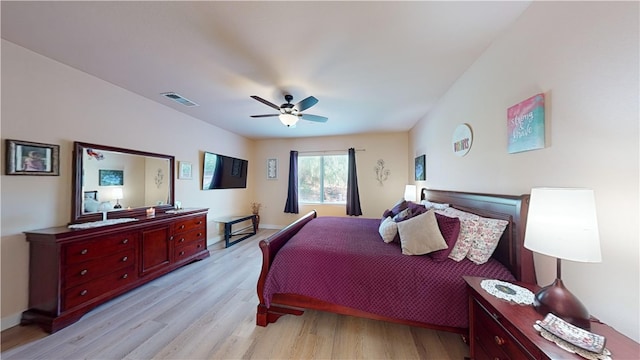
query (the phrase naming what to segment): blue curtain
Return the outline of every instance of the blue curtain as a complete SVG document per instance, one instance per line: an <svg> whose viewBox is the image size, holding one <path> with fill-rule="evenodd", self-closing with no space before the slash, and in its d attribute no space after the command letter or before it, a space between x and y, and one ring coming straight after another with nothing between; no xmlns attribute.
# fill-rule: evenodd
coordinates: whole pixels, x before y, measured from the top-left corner
<svg viewBox="0 0 640 360"><path fill-rule="evenodd" d="M357 180L355 149L351 147L348 151L348 173L347 192L346 213L347 215L358 216L362 215Z"/></svg>
<svg viewBox="0 0 640 360"><path fill-rule="evenodd" d="M286 202L284 210L285 213L292 213L297 214L299 213L298 198L298 151L290 151L289 176L288 193Z"/></svg>

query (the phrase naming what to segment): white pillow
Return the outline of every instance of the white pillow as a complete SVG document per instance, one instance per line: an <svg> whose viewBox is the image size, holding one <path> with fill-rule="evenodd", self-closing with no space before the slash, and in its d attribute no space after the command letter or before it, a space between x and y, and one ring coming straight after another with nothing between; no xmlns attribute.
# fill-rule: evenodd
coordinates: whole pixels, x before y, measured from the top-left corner
<svg viewBox="0 0 640 360"><path fill-rule="evenodd" d="M379 232L384 242L388 243L392 242L398 232L398 228L397 223L390 217L386 217L381 223L379 227Z"/></svg>
<svg viewBox="0 0 640 360"><path fill-rule="evenodd" d="M420 255L427 254L431 252L446 249L448 248L446 242L441 233L436 220L435 214L432 210L401 222L397 223L398 230L400 237L402 253L406 255Z"/></svg>
<svg viewBox="0 0 640 360"><path fill-rule="evenodd" d="M450 204L442 203L437 203L431 202L427 200L422 200L421 203L421 205L423 205L428 209L443 210L450 207Z"/></svg>

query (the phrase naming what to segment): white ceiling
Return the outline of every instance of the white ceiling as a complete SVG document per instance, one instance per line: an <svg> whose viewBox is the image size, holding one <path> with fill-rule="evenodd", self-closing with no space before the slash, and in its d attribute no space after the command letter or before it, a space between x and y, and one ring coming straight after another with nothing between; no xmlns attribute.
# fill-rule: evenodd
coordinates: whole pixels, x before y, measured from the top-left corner
<svg viewBox="0 0 640 360"><path fill-rule="evenodd" d="M250 138L321 136L372 132L407 131L424 115L491 43L504 30L529 6L530 1L472 2L188 2L56 2L1 1L1 30L2 38L78 69L152 100L219 127ZM278 105L284 103L283 92L292 93L295 103L310 95L318 98L320 103L303 112L329 117L327 124L300 121L296 128L285 128L277 118L251 118L250 115L276 113L273 109L249 97L255 94ZM188 108L162 97L160 92L176 92L201 106Z"/></svg>

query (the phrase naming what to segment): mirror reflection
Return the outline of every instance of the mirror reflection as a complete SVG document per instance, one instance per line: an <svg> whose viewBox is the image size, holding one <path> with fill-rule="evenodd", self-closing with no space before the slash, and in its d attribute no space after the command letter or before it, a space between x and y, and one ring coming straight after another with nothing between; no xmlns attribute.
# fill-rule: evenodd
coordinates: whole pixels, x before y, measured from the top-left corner
<svg viewBox="0 0 640 360"><path fill-rule="evenodd" d="M75 201L76 205L75 214L75 221L80 220L83 216L105 212L120 211L152 207L172 206L173 200L173 157L171 156L83 143L76 143L76 148L74 154L76 158L76 178Z"/></svg>

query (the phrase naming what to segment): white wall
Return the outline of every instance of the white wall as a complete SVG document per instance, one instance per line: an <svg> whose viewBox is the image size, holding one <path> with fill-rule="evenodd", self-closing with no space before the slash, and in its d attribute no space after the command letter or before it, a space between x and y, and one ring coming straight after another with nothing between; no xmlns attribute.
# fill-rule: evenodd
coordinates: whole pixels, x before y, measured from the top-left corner
<svg viewBox="0 0 640 360"><path fill-rule="evenodd" d="M219 227L211 220L217 216L248 212L245 206L253 197L250 182L247 189L201 191L202 151L220 152L250 160L250 173L255 165L251 158L253 151L253 142L185 115L174 110L27 50L2 39L2 139L14 139L60 145L60 176L5 176L1 176L1 304L2 330L16 324L22 311L27 309L28 287L28 244L25 240L24 231L56 226L63 226L70 221L71 206L72 160L73 140L164 154L174 155L177 161L187 161L193 163L193 180L176 180L175 197L186 207L209 207L209 237L217 237ZM3 143L2 166L5 159Z"/></svg>
<svg viewBox="0 0 640 360"><path fill-rule="evenodd" d="M598 264L563 262L563 279L567 287L583 301L591 313L635 340L640 339L639 198L639 19L639 4L635 2L534 2L509 30L497 39L451 88L434 109L411 130L410 135L412 155L427 153L427 182L417 184L432 188L511 194L528 193L533 186L585 187L594 189L597 203L603 262ZM546 97L546 124L547 144L545 149L515 154L507 154L506 109L541 91ZM452 154L450 141L453 130L459 123L469 123L473 129L474 140L470 153L461 159ZM541 256L535 256L539 284L548 285L555 276L555 260Z"/></svg>
<svg viewBox="0 0 640 360"><path fill-rule="evenodd" d="M256 141L256 163L263 165L255 174L257 187L254 201L262 203L260 226L278 228L288 224L299 217L314 209L322 216L346 216L346 209L344 205L300 204L299 214L285 214L284 208L287 195L289 158L289 151L298 150L302 156L307 151L330 150L342 150L344 154L351 146L357 150L356 157L358 184L363 217L379 218L385 209L389 208L403 197L408 174L408 164L406 160L408 156L408 132L401 133L367 134L343 136L291 139L273 139ZM277 180L266 180L266 162L268 158L278 158L279 172ZM390 171L388 179L381 184L377 181L374 169L381 158L385 163L384 168Z"/></svg>

